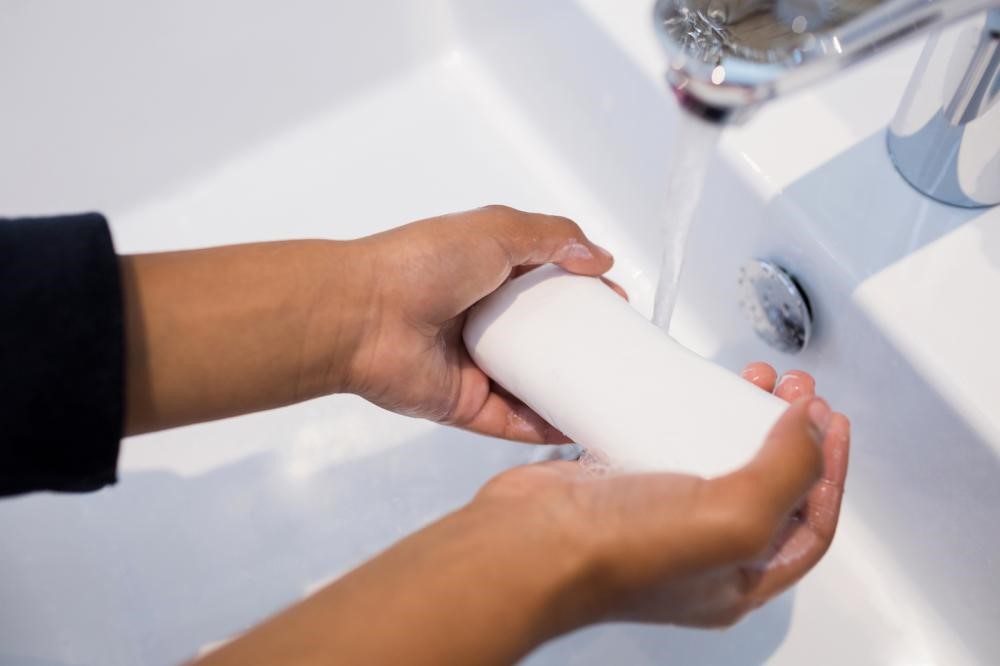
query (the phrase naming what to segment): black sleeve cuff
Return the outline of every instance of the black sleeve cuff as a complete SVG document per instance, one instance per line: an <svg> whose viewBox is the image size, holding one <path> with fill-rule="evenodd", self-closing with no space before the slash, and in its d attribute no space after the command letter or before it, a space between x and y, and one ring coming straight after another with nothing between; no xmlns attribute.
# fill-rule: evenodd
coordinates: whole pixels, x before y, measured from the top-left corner
<svg viewBox="0 0 1000 666"><path fill-rule="evenodd" d="M121 291L118 262L107 223L99 213L59 217L26 219L0 219L0 494L12 494L36 490L91 491L116 481L116 466L123 426L124 340Z"/></svg>

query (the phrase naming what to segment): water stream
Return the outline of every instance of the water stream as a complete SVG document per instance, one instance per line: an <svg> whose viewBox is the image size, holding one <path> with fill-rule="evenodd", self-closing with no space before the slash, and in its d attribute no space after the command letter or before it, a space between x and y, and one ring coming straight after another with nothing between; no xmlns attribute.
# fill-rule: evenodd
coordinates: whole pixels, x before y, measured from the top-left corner
<svg viewBox="0 0 1000 666"><path fill-rule="evenodd" d="M669 329L670 320L676 303L678 283L682 268L689 232L701 198L702 189L709 175L708 170L720 133L719 127L711 125L685 113L680 113L678 121L673 157L667 180L662 255L652 321L665 331Z"/></svg>

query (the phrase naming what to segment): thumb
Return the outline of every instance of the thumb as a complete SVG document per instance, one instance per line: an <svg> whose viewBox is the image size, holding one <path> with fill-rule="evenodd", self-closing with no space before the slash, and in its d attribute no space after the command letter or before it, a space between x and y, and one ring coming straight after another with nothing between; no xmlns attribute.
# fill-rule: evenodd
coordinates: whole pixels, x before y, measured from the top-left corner
<svg viewBox="0 0 1000 666"><path fill-rule="evenodd" d="M751 462L731 475L738 482L747 482L757 489L757 502L759 507L767 511L772 520L780 522L791 512L819 478L822 472L822 448L823 434L830 419L831 411L825 400L813 397L804 397L791 405L773 427L761 448Z"/></svg>
<svg viewBox="0 0 1000 666"><path fill-rule="evenodd" d="M607 272L613 264L613 257L609 252L587 238L579 225L565 217L525 212L503 206L489 206L478 211L483 216L492 236L506 251L510 271L516 267L555 263L570 272L596 276Z"/></svg>
<svg viewBox="0 0 1000 666"><path fill-rule="evenodd" d="M812 397L803 397L791 405L773 427L760 450L750 463L730 474L706 481L701 514L715 519L702 521L702 526L708 528L702 539L705 551L700 554L705 561L731 562L752 560L765 551L789 515L820 477L822 470L821 434L830 418L830 411L825 401Z"/></svg>

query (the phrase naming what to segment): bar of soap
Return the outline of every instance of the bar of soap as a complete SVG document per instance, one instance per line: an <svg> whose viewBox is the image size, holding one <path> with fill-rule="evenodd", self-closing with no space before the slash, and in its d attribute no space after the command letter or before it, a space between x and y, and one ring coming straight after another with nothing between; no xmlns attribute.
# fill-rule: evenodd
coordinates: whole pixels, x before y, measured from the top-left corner
<svg viewBox="0 0 1000 666"><path fill-rule="evenodd" d="M472 358L484 372L576 442L626 471L672 471L711 477L730 472L750 460L787 404L730 372L694 354L643 317L597 278L574 275L552 265L541 267L506 283L471 310L463 335Z"/></svg>

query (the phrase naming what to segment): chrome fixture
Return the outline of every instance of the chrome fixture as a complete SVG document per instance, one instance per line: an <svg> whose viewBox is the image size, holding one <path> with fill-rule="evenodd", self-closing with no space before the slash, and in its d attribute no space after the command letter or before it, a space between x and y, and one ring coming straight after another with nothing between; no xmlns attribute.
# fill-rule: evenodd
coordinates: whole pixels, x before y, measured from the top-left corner
<svg viewBox="0 0 1000 666"><path fill-rule="evenodd" d="M808 299L797 282L779 266L769 261L754 259L748 261L741 266L738 281L740 289L740 306L756 334L771 347L786 353L797 353L806 347L812 334L812 314Z"/></svg>
<svg viewBox="0 0 1000 666"><path fill-rule="evenodd" d="M702 118L717 123L741 122L753 113L761 104L831 75L911 35L934 31L919 61L901 105L889 129L887 143L892 160L903 177L925 195L950 204L972 207L1000 204L1000 0L656 0L655 17L656 29L669 57L667 79L682 107Z"/></svg>

